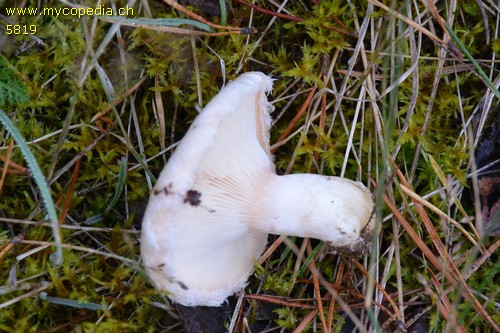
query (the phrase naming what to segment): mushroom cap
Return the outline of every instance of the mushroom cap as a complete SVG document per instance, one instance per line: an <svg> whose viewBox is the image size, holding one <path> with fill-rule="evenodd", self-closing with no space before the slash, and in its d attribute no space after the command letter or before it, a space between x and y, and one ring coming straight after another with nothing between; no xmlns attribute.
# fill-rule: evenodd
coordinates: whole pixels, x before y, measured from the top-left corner
<svg viewBox="0 0 500 333"><path fill-rule="evenodd" d="M142 224L141 252L146 272L156 288L167 291L172 301L188 306L218 306L230 295L244 288L248 277L253 270L255 262L261 254L267 242L267 234L249 229L247 212L254 210L258 198L254 198L258 186L275 173L269 146L270 108L265 93L272 90L272 79L260 72L250 72L242 75L222 89L201 112L195 120L162 171L151 193Z"/></svg>

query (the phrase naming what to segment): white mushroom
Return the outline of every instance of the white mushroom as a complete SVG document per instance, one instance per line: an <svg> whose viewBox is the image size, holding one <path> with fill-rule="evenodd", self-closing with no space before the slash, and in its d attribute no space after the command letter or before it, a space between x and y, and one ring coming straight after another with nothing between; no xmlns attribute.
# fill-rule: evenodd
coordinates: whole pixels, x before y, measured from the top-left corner
<svg viewBox="0 0 500 333"><path fill-rule="evenodd" d="M193 123L161 173L152 191L142 224L141 252L146 272L156 288L167 291L172 301L188 306L218 306L229 296L245 287L248 276L252 273L255 262L265 248L268 234L273 234L317 238L335 247L356 250L368 243L373 227L371 218L374 205L370 194L362 184L347 179L309 174L297 174L282 176L276 175L269 144L270 106L265 94L272 90L272 79L260 72L251 72L242 75L222 89L203 110Z"/></svg>

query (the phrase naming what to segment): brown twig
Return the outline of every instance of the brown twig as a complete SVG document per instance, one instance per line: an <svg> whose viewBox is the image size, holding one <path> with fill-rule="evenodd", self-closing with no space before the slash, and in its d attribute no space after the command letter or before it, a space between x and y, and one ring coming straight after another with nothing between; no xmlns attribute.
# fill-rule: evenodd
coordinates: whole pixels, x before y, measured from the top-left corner
<svg viewBox="0 0 500 333"><path fill-rule="evenodd" d="M280 13L262 8L254 4L248 2L244 0L235 0L239 3L252 8L264 14L296 22L302 22L305 20L302 18L287 14ZM349 30L337 17L333 16L332 17L335 21L345 29L341 29L333 26L329 26L328 28L339 33L350 37L357 38L358 34Z"/></svg>
<svg viewBox="0 0 500 333"><path fill-rule="evenodd" d="M447 43L448 48L457 58L462 59L463 59L464 55L463 54L455 44L453 41L453 39L446 28L445 24L445 20L442 18L437 9L433 1L426 1L425 4L428 7L431 14L438 23L445 34L448 38L449 39Z"/></svg>
<svg viewBox="0 0 500 333"><path fill-rule="evenodd" d="M243 0L237 0L235 1L239 3L254 9L264 14L284 19L291 21L297 22L301 22L305 19L291 15L276 12L262 8L256 5Z"/></svg>
<svg viewBox="0 0 500 333"><path fill-rule="evenodd" d="M317 89L317 85L314 85L310 92L309 93L306 99L297 113L289 124L285 130L278 139L276 143L278 143L282 141L287 137L298 122L300 119L304 114L312 100L313 97ZM277 148L272 150L273 154L275 152Z"/></svg>
<svg viewBox="0 0 500 333"><path fill-rule="evenodd" d="M248 28L244 28L229 26L224 26L216 24L207 20L201 16L195 13L173 0L162 0L173 8L181 12L192 19L203 23L213 28L217 29L233 31L241 33ZM203 33L203 35L212 35L214 34L208 33ZM254 27L252 32L256 32Z"/></svg>
<svg viewBox="0 0 500 333"><path fill-rule="evenodd" d="M10 155L8 153L7 156L0 155L0 160L4 162L5 163L4 168L7 168L7 160L8 162L8 166L12 169L8 170L8 173L13 174L23 174L23 175L28 173L28 168L27 168L16 163L10 159ZM0 168L0 169L3 173L3 168ZM9 149L11 148L6 148Z"/></svg>

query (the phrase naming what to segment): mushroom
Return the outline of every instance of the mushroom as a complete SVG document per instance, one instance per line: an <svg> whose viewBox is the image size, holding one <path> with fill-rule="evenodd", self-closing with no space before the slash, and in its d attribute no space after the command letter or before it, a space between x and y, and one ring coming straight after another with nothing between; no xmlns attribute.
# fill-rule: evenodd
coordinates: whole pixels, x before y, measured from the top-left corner
<svg viewBox="0 0 500 333"><path fill-rule="evenodd" d="M361 183L337 177L308 174L277 175L269 145L270 113L272 108L265 95L272 90L272 79L261 72L250 72L242 75L222 89L202 111L194 121L161 173L151 193L142 224L141 252L146 273L156 288L166 291L169 299L186 306L219 306L232 294L244 288L257 260L266 246L268 234L273 234L317 238L336 248L358 251L370 243L373 230L372 214L374 205L370 193Z"/></svg>

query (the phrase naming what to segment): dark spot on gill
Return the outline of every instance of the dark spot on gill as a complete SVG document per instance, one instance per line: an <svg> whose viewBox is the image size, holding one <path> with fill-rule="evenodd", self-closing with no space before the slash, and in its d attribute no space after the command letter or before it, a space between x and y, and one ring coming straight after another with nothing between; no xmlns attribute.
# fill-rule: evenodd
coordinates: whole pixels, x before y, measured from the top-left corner
<svg viewBox="0 0 500 333"><path fill-rule="evenodd" d="M165 187L161 189L160 190L156 189L153 190L153 194L156 195L160 195L158 194L163 193L168 196L170 192L169 191L167 188L168 187Z"/></svg>
<svg viewBox="0 0 500 333"><path fill-rule="evenodd" d="M184 283L180 281L176 281L180 287L184 290L189 290L189 289Z"/></svg>
<svg viewBox="0 0 500 333"><path fill-rule="evenodd" d="M201 193L195 190L188 190L184 199L184 203L188 203L193 206L198 206L201 202L200 197L201 199Z"/></svg>

